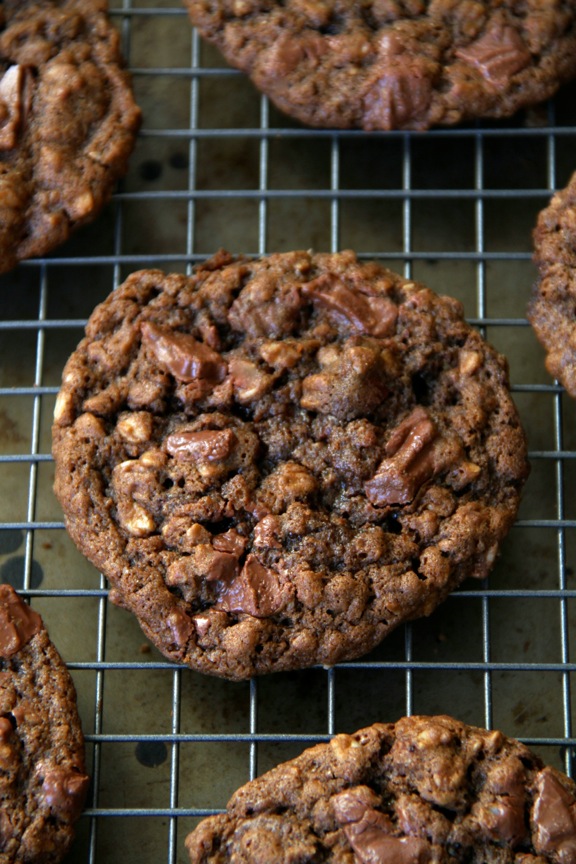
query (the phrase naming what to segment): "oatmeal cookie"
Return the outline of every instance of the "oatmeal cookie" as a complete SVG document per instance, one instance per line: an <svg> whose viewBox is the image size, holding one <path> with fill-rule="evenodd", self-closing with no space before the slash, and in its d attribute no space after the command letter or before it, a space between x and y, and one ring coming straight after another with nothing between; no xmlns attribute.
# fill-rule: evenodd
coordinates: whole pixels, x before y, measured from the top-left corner
<svg viewBox="0 0 576 864"><path fill-rule="evenodd" d="M282 110L308 125L371 130L424 129L432 125L448 125L479 117L505 118L523 107L549 98L561 83L576 75L576 6L569 0L530 0L520 3L507 0L361 0L184 0L193 23L204 37L217 46L228 62L247 73L255 84Z"/></svg>
<svg viewBox="0 0 576 864"><path fill-rule="evenodd" d="M73 825L81 813L89 780L84 768L84 745L73 682L64 664L49 638L40 615L27 605L9 585L0 585L0 861L4 864L27 862L53 864L61 860L73 840Z"/></svg>
<svg viewBox="0 0 576 864"><path fill-rule="evenodd" d="M234 678L322 663L328 665L366 653L401 622L427 614L468 576L483 578L494 563L500 542L513 522L527 468L525 439L508 388L507 363L464 321L461 304L375 264L358 262L353 253L321 254L294 251L257 260L235 259L224 252L198 267L190 277L147 270L134 274L92 313L84 338L65 366L53 427L55 486L72 540L112 583L110 598L135 613L147 635L166 655L202 671Z"/></svg>
<svg viewBox="0 0 576 864"><path fill-rule="evenodd" d="M333 864L488 864L576 864L576 785L569 778L544 763L524 745L497 732L468 726L448 716L414 717L400 719L396 724L376 724L352 735L338 734L330 743L317 745L244 786L232 796L225 813L205 819L187 838L186 843L192 864L225 864L230 861L250 863L329 862Z"/></svg>
<svg viewBox="0 0 576 864"><path fill-rule="evenodd" d="M576 250L576 174L574 174L566 188L554 195L548 206L540 213L534 234L535 252L534 259L539 271L539 278L535 285L528 311L528 317L537 337L547 352L546 366L551 375L560 381L571 396L576 398Z"/></svg>
<svg viewBox="0 0 576 864"><path fill-rule="evenodd" d="M126 73L120 68L119 35L108 20L106 0L4 0L0 20L0 272L14 267L19 260L44 254L67 239L73 229L92 220L109 199L117 179L124 174L140 120Z"/></svg>

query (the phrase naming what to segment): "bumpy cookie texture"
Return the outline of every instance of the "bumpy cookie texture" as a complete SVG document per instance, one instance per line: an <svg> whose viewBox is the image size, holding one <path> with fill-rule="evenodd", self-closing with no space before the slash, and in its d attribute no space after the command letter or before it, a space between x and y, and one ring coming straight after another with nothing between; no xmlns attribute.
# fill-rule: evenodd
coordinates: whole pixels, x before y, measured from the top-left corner
<svg viewBox="0 0 576 864"><path fill-rule="evenodd" d="M318 745L242 787L230 800L225 813L204 820L187 838L186 843L192 864L247 864L325 862L337 864L457 864L576 864L576 786L572 780L544 763L524 745L495 731L468 726L448 716L403 718L395 724L376 724L351 735L338 735L328 744Z"/></svg>
<svg viewBox="0 0 576 864"><path fill-rule="evenodd" d="M119 177L124 174L140 120L126 74L120 67L119 36L107 18L106 0L4 0L0 13L0 271L11 269L19 260L43 254L67 239L73 229L93 219L108 200Z"/></svg>
<svg viewBox="0 0 576 864"><path fill-rule="evenodd" d="M64 664L50 640L40 616L24 602L10 586L0 586L0 864L37 861L46 864L60 861L73 841L73 824L81 813L89 780L84 769L84 745L76 704L74 685Z"/></svg>
<svg viewBox="0 0 576 864"><path fill-rule="evenodd" d="M192 20L203 36L215 44L230 63L248 73L256 85L287 113L312 126L373 129L423 129L435 124L452 124L474 117L507 117L520 108L552 96L559 84L576 75L576 9L572 0L531 0L524 2L488 0L359 0L184 0Z"/></svg>
<svg viewBox="0 0 576 864"><path fill-rule="evenodd" d="M112 583L111 599L136 613L146 633L167 656L205 671L238 679L274 670L334 663L367 652L400 622L430 613L466 576L485 577L495 559L499 543L514 519L527 470L525 440L508 389L506 362L464 321L460 304L374 264L360 264L351 251L332 255L293 252L256 260L235 259L222 252L187 277L152 271L135 273L91 315L85 337L65 367L53 425L56 487L71 538Z"/></svg>
<svg viewBox="0 0 576 864"><path fill-rule="evenodd" d="M535 285L528 311L528 316L537 337L547 352L546 366L551 375L561 382L572 397L576 398L576 316L574 312L576 304L576 174L574 174L566 188L554 195L548 206L540 213L534 234L535 250L534 259L539 271L539 278Z"/></svg>

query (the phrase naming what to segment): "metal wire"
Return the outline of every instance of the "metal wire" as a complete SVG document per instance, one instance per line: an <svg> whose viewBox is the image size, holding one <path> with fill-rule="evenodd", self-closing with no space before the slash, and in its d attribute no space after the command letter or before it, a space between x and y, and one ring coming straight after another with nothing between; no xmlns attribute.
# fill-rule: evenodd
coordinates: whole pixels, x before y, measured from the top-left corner
<svg viewBox="0 0 576 864"><path fill-rule="evenodd" d="M257 123L240 126L224 89L217 125L209 86L243 86L243 75L226 67L189 26L184 9L168 5L145 8L127 1L112 12L146 117L129 176L114 196L107 215L84 236L46 257L26 262L1 280L6 302L0 315L0 485L5 501L0 513L0 578L9 579L49 617L54 641L62 639L79 694L94 784L70 862L186 862L183 837L198 818L222 809L238 778L248 780L281 758L365 722L394 720L403 713L460 713L464 719L518 736L570 773L575 745L571 683L576 667L570 645L574 625L576 512L568 493L575 474L574 404L547 375L524 314L532 277L530 236L499 246L490 240L495 207L513 206L519 220L527 207L534 217L556 187L567 181L566 152L576 139L576 116L557 123L557 106L567 115L561 95L538 125L523 125L523 119L415 134L302 129L279 115L265 97L245 89L242 98ZM82 566L66 538L63 520L50 492L49 416L67 346L80 339L90 308L82 293L97 302L137 267L158 266L188 271L222 244L211 232L209 207L253 206L252 217L230 218L241 239L235 252L260 255L273 252L279 235L288 247L301 224L332 252L358 241L359 258L385 260L411 278L438 271L436 290L452 288L451 268L461 267L452 283L466 301L467 318L512 357L512 388L527 426L535 485L528 484L521 514L489 582L462 586L430 620L409 625L373 654L356 662L237 686L205 679L149 653L134 658L140 636L108 605L106 580ZM168 150L183 147L187 162L181 183L148 182L140 169L156 148L165 169ZM527 155L520 182L497 184L490 179L502 145L519 154L545 149L544 165ZM446 146L452 155L457 142L470 182L454 182L450 156L445 165L429 160L433 185L422 182L418 152L427 147ZM374 158L375 146L397 147L396 182L371 182L372 170L360 171L356 162ZM241 159L254 143L253 183L219 184L219 159ZM456 225L433 214L421 229L422 208L446 207L471 207L474 240L467 242ZM162 78L179 89L181 126L174 125L172 110L164 115L150 89ZM165 748L165 759L115 764L119 753L153 745ZM184 231L173 242L162 239L163 219L181 205ZM172 66L154 46L176 34L191 33L184 51L175 46ZM134 240L134 224L149 227L143 208L153 207L151 242ZM118 690L132 695L122 706L128 731L117 723ZM514 265L514 278L502 287L497 267ZM139 43L143 32L158 34L147 54ZM21 372L20 342L35 354ZM540 706L533 681L537 678L550 708ZM19 485L26 489L23 503L8 500ZM536 621L533 646L522 620ZM55 545L61 551L57 566L47 556ZM382 212L381 233L374 231L374 214ZM16 556L12 540L20 531L23 539ZM72 634L76 616L87 633ZM38 582L38 559L44 560L44 581ZM289 165L279 172L278 147ZM297 172L297 161L314 164ZM524 559L523 537L532 550ZM509 636L518 625L518 644ZM251 173L242 165L241 182ZM108 229L111 242L99 242ZM540 583L531 568L543 571Z"/></svg>

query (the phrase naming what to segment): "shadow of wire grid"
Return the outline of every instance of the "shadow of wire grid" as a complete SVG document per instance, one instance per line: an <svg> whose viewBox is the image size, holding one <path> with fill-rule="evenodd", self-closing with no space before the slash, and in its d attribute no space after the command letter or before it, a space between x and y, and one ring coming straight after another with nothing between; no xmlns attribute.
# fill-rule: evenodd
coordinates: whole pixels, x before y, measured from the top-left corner
<svg viewBox="0 0 576 864"><path fill-rule="evenodd" d="M565 88L554 102L506 122L413 134L370 134L306 130L282 116L193 32L183 9L167 3L127 3L112 10L145 119L127 178L100 219L46 259L27 262L2 278L0 357L0 576L25 592L42 614L76 681L93 785L69 863L186 862L183 839L201 816L222 809L235 787L313 742L378 721L391 721L406 713L450 712L473 724L495 726L530 743L548 761L569 771L575 742L573 702L576 504L573 499L576 447L575 405L545 373L542 353L524 316L534 272L531 263L531 229L552 188L564 186L574 168L576 87ZM173 667L148 645L134 619L107 603L105 582L71 545L51 490L50 421L62 367L93 307L135 269L152 266L182 272L223 245L236 253L259 254L302 247L329 250L353 248L464 302L467 316L509 359L515 396L528 435L532 469L518 520L487 583L467 584L430 618L396 632L369 657L328 670L314 669L236 685Z"/></svg>

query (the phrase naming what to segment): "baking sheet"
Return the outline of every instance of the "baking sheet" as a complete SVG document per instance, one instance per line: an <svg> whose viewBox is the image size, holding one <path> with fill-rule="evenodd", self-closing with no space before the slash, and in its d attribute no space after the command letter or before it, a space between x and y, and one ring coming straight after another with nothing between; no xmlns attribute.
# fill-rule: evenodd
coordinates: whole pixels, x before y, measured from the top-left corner
<svg viewBox="0 0 576 864"><path fill-rule="evenodd" d="M43 616L77 686L93 784L69 863L185 862L184 837L202 815L220 810L238 785L318 740L380 720L391 721L406 713L449 712L468 722L497 727L528 742L550 763L570 772L575 741L573 700L576 504L574 497L576 442L575 405L545 373L543 354L524 317L533 276L530 234L539 210L576 167L576 87L565 87L555 101L504 123L487 123L425 133L340 133L304 129L281 115L212 49L199 41L180 6L143 2L113 7L145 121L127 176L103 216L46 259L24 263L0 281L0 578L23 590ZM327 670L319 668L235 685L172 666L146 642L134 618L108 604L103 577L74 549L63 528L62 514L52 492L51 415L64 361L81 337L83 324L95 305L135 269L154 266L182 272L220 247L251 255L303 247L319 250L355 249L464 302L466 315L509 360L514 394L527 432L532 468L519 516L488 582L467 584L428 619L400 629L368 657Z"/></svg>

